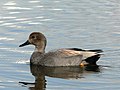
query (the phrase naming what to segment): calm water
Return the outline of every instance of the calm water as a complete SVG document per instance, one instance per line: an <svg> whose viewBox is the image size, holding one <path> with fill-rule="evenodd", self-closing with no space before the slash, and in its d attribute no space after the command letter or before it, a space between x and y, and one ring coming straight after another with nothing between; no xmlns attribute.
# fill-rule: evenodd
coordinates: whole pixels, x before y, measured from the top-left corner
<svg viewBox="0 0 120 90"><path fill-rule="evenodd" d="M46 88L46 90L120 90L120 1L118 0L4 0L0 0L0 59L0 90L45 90L42 88ZM34 31L38 31L43 32L46 36L48 40L46 51L53 49L67 47L77 47L87 49L95 49L99 48L104 50L104 56L98 61L98 65L100 65L100 72L94 72L83 70L83 68L74 67L58 68L48 68L29 66L29 58L34 48L33 46L23 47L25 48L18 48L19 44L23 43L27 39L29 34ZM20 84L19 82L25 82L24 84ZM29 85L23 85L28 83L29 81ZM35 84L34 86L34 82L38 82Z"/></svg>

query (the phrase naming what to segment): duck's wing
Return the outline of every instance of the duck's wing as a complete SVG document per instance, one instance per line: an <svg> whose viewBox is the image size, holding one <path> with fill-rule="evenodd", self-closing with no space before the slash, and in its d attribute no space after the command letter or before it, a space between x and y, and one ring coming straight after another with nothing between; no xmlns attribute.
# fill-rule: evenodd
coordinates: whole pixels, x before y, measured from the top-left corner
<svg viewBox="0 0 120 90"><path fill-rule="evenodd" d="M80 52L80 51L73 50L67 49L60 49L56 51L59 56L62 57L70 57L79 56L83 56Z"/></svg>
<svg viewBox="0 0 120 90"><path fill-rule="evenodd" d="M90 64L96 64L96 63L100 57L102 55L99 53L103 52L103 51L99 49L91 50L85 50L77 48L66 48L64 49L60 49L58 50L58 54L62 57L73 57L80 56L82 60L83 60Z"/></svg>
<svg viewBox="0 0 120 90"><path fill-rule="evenodd" d="M97 55L98 55L99 52L102 52L102 50L85 50L77 48L64 48L66 49L61 49L57 50L57 54L59 54L59 56L63 57L67 57L79 55L83 57L83 59L88 59L86 58L91 57Z"/></svg>
<svg viewBox="0 0 120 90"><path fill-rule="evenodd" d="M88 64L96 64L96 61L100 58L100 54L97 52L101 52L98 50L84 50L76 48L62 48L64 49L60 49L49 51L51 52L46 53L44 57L45 58L44 62L45 61L49 60L49 63L51 59L51 62L55 61L53 62L60 66L79 65L84 62Z"/></svg>

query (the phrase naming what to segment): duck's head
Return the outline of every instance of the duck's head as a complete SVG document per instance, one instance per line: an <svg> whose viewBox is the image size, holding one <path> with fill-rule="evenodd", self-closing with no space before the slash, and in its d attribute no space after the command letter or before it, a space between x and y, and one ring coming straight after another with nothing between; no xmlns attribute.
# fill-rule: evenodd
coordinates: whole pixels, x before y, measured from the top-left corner
<svg viewBox="0 0 120 90"><path fill-rule="evenodd" d="M42 33L38 32L34 32L30 34L28 40L24 43L19 46L20 47L22 47L28 45L34 45L35 46L37 51L43 52L45 48L46 44L47 41L45 37Z"/></svg>

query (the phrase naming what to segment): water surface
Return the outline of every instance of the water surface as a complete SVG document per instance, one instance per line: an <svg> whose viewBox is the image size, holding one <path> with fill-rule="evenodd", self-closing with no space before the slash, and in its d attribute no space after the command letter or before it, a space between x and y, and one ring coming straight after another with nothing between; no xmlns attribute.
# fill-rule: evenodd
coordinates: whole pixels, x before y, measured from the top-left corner
<svg viewBox="0 0 120 90"><path fill-rule="evenodd" d="M77 47L87 49L95 49L99 48L104 50L104 56L98 61L98 65L102 65L100 72L96 72L84 71L81 76L80 71L77 78L61 78L57 77L45 76L46 83L46 90L104 90L119 90L120 86L119 87L120 81L120 54L119 56L120 50L120 0L99 0L101 1L95 0L51 0L53 1L45 0L24 0L26 1L20 0L1 0L0 5L0 63L0 90L30 90L30 87L34 87L34 84L29 86L18 83L19 82L26 82L35 83L35 78L34 74L32 75L30 66L29 65L29 58L34 48L33 46L24 47L24 48L17 47L22 43L27 40L28 36L31 32L38 31L44 33L48 40L46 51L53 49L67 47ZM74 77L75 72L72 72Z"/></svg>

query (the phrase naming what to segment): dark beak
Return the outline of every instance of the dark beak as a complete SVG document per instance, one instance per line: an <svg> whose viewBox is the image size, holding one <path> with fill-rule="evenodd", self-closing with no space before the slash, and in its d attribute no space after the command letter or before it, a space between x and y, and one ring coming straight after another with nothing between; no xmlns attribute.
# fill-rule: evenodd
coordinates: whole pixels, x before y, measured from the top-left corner
<svg viewBox="0 0 120 90"><path fill-rule="evenodd" d="M22 47L30 44L31 43L27 40L26 42L18 46L21 47Z"/></svg>

